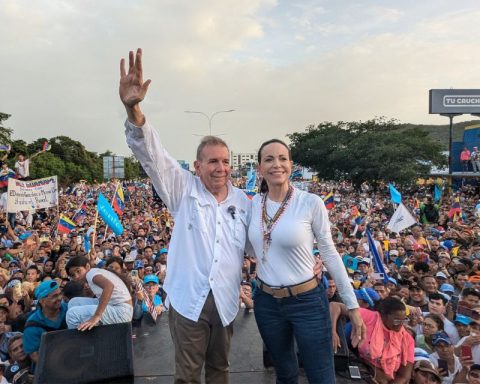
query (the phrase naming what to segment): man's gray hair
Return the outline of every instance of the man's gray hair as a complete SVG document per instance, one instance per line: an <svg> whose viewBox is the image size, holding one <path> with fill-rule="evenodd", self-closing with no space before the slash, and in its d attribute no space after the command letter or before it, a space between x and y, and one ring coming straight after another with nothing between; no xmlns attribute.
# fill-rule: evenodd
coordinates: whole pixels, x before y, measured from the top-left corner
<svg viewBox="0 0 480 384"><path fill-rule="evenodd" d="M215 136L207 136L203 137L200 143L197 148L196 160L201 160L202 151L206 146L210 146L210 145L214 146L216 145L223 146L229 150L229 148L226 142L220 138Z"/></svg>

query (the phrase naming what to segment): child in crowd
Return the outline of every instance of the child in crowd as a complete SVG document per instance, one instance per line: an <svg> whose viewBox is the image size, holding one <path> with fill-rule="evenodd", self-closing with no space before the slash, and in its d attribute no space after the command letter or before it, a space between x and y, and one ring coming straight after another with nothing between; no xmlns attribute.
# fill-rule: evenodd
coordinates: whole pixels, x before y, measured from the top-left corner
<svg viewBox="0 0 480 384"><path fill-rule="evenodd" d="M67 324L69 329L76 328L81 331L89 330L98 325L114 324L128 322L132 320L133 312L132 299L128 290L121 278L114 273L108 270L91 267L87 258L80 256L76 256L69 260L66 266L66 271L75 281L82 282L87 282L91 290L97 298L76 297L70 300L67 315Z"/></svg>

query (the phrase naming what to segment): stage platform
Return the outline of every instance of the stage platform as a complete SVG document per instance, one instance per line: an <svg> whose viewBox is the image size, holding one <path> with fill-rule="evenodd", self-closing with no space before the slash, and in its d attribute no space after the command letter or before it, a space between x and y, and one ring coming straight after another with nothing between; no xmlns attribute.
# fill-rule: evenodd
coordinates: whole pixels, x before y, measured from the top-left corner
<svg viewBox="0 0 480 384"><path fill-rule="evenodd" d="M168 328L168 316L165 312L158 320L156 325L143 323L133 328L134 340L133 338L135 384L169 384L173 382L174 364L173 346ZM263 365L263 346L255 321L254 314L241 311L234 322L234 332L230 355L231 366L230 371L230 384L275 384L275 374L273 369L265 369ZM354 380L337 375L337 383L341 384L348 383L364 383L364 380ZM298 384L304 384L308 383L302 372Z"/></svg>

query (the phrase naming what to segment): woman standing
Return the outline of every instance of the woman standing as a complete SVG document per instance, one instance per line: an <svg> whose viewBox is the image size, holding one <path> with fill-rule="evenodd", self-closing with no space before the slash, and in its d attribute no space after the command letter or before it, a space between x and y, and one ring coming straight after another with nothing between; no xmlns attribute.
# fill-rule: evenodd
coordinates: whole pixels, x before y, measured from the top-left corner
<svg viewBox="0 0 480 384"><path fill-rule="evenodd" d="M365 327L358 313L358 304L341 259L333 243L327 211L320 197L294 188L289 182L292 166L290 151L287 145L276 138L262 144L258 154L259 172L263 179L260 193L253 198L252 218L249 227L249 238L257 257L258 288L254 298L255 314L260 333L271 355L277 375L277 383L298 383L298 364L294 346L296 341L309 383L335 383L331 327L328 302L324 288L318 284L313 272L315 260L312 250L315 238L322 259L337 286L338 290L349 310L353 323L352 342L355 346L364 339Z"/></svg>

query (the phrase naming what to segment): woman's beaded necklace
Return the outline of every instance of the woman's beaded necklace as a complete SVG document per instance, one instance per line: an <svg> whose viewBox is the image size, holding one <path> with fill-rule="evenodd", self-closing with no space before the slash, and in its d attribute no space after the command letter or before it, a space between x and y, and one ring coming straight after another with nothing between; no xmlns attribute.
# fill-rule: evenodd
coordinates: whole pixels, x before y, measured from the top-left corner
<svg viewBox="0 0 480 384"><path fill-rule="evenodd" d="M293 186L289 185L287 193L279 208L272 219L267 212L267 198L268 192L264 195L262 199L262 204L261 227L263 235L263 254L262 261L265 262L268 251L272 241L271 234L276 224L285 211L292 199L294 190Z"/></svg>

